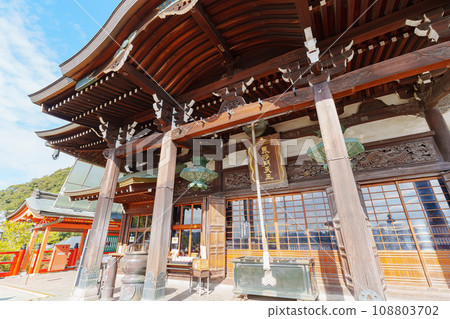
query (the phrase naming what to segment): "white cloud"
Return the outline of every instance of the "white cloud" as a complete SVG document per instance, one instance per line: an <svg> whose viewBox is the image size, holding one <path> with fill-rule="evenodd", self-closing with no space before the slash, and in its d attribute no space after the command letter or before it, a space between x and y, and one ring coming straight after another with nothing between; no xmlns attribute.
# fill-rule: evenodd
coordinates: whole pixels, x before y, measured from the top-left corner
<svg viewBox="0 0 450 319"><path fill-rule="evenodd" d="M87 38L87 36L83 29L80 25L81 24L75 23L70 23L70 24L74 30L78 33L80 39L84 42L86 42Z"/></svg>
<svg viewBox="0 0 450 319"><path fill-rule="evenodd" d="M0 189L13 184L26 182L33 178L48 174L59 168L66 167L73 164L74 159L68 156L62 156L59 160L55 161L51 159L52 150L44 146L44 142L35 135L34 131L43 130L60 126L66 124L61 120L42 114L39 106L32 104L27 95L40 89L57 79L60 75L58 64L56 60L57 54L46 45L46 39L38 24L39 18L33 15L32 9L25 0L16 0L10 1L0 0L0 143Z"/></svg>

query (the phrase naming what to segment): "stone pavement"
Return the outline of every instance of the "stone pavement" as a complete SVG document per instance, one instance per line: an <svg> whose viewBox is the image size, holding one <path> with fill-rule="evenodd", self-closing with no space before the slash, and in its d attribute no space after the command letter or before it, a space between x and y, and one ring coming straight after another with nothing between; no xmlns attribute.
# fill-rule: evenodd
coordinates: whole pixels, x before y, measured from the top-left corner
<svg viewBox="0 0 450 319"><path fill-rule="evenodd" d="M51 296L43 293L36 292L31 290L27 290L19 288L12 286L0 284L0 301L28 301L35 300L48 297Z"/></svg>
<svg viewBox="0 0 450 319"><path fill-rule="evenodd" d="M0 279L0 301L24 301L28 300L41 301L47 301L58 300L62 301L70 299L76 275L76 270L62 272L46 273L35 275L22 275ZM195 290L189 291L189 281L169 278L166 291L165 301L224 301L243 300L233 298L232 287L232 281L228 279L222 280L212 280L210 284L210 294L203 293L200 297ZM421 288L411 289L409 286L404 288L389 288L386 293L388 300L397 301L409 301L413 300L424 301L443 301L450 300L450 289L444 289ZM319 300L324 301L349 301L354 299L348 289L339 287L327 287L319 286L320 293ZM266 297L252 296L248 296L248 300L260 301L277 300L290 300L285 299ZM118 300L120 293L120 281L123 275L118 275L116 281L115 300ZM193 286L197 285L196 281Z"/></svg>
<svg viewBox="0 0 450 319"><path fill-rule="evenodd" d="M26 274L13 277L7 277L0 280L0 298L9 298L6 300L67 300L70 298L76 274L76 270L71 270L71 271L48 273L27 276Z"/></svg>

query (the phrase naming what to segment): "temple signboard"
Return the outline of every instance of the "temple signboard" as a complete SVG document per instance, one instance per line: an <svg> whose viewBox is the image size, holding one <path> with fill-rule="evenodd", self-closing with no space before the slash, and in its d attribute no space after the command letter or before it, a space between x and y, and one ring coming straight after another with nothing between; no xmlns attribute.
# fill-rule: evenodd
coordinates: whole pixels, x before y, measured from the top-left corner
<svg viewBox="0 0 450 319"><path fill-rule="evenodd" d="M284 165L281 151L281 147L279 138L279 134L274 134L268 136L262 137L256 141L256 147L258 156L258 160L257 158L260 184L262 189L271 189L288 187L288 183L285 166ZM252 184L252 190L256 190L256 183L253 150L251 145L248 149L250 177Z"/></svg>

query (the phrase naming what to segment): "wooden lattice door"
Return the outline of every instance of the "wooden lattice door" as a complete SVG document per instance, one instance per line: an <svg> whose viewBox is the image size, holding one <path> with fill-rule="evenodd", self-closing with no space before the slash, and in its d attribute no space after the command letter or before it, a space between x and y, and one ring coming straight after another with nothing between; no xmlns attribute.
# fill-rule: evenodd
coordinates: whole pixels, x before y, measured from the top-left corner
<svg viewBox="0 0 450 319"><path fill-rule="evenodd" d="M209 267L211 274L211 278L225 278L226 258L226 249L225 245L226 231L226 211L225 198L210 196L207 200L207 204L205 208L207 213L206 230L206 235L207 249L209 257Z"/></svg>

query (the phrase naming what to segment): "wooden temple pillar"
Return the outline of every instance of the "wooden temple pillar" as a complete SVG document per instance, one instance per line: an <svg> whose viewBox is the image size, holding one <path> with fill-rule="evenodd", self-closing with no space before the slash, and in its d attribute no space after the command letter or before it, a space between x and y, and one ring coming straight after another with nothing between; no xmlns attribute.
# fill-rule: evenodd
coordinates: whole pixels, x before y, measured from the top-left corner
<svg viewBox="0 0 450 319"><path fill-rule="evenodd" d="M164 297L167 278L167 259L170 246L173 198L173 194L175 178L176 158L177 149L172 140L171 130L164 135L162 142L160 158L158 168L158 174L153 213L152 228L150 240L149 251L145 280L143 291L142 300L157 300Z"/></svg>
<svg viewBox="0 0 450 319"><path fill-rule="evenodd" d="M442 156L444 160L450 162L450 131L446 122L444 118L441 113L440 109L436 107L432 107L434 108L429 108L425 110L425 118L429 126L430 130L433 130L435 134L434 139Z"/></svg>
<svg viewBox="0 0 450 319"><path fill-rule="evenodd" d="M51 227L46 227L45 230L41 245L35 262L35 266L33 270L33 274L38 274L40 269L41 263L42 262L49 235L50 231L51 231Z"/></svg>
<svg viewBox="0 0 450 319"><path fill-rule="evenodd" d="M354 290L355 300L385 300L383 283L373 249L373 236L366 224L366 219L350 163L336 108L328 82L322 82L313 85L314 98L325 150L333 191L334 200L340 221L342 240L345 247L347 260L351 273Z"/></svg>
<svg viewBox="0 0 450 319"><path fill-rule="evenodd" d="M421 84L417 83L418 91L416 94L423 103L425 110L425 118L430 129L435 132L434 139L442 156L445 161L450 161L450 131L440 109L440 105L445 106L449 101L448 96L450 93L450 72L446 71L442 77L435 81L433 85L425 82L431 82L430 79L424 81ZM427 77L423 76L426 78L431 77L433 73L429 73ZM422 80L421 76L418 77Z"/></svg>
<svg viewBox="0 0 450 319"><path fill-rule="evenodd" d="M87 230L84 230L81 236L80 241L79 247L77 255L76 260L79 260L81 257L86 236L87 236Z"/></svg>
<svg viewBox="0 0 450 319"><path fill-rule="evenodd" d="M448 191L449 189L450 191L450 171L448 171L442 175L445 185Z"/></svg>
<svg viewBox="0 0 450 319"><path fill-rule="evenodd" d="M120 171L120 160L116 155L116 149L110 148L103 151L107 160L104 175L101 184L100 191L91 231L86 245L85 255L81 267L80 277L74 290L72 299L85 300L99 299L98 293L97 284L100 273L100 268L107 237L114 197L117 185L118 178Z"/></svg>

